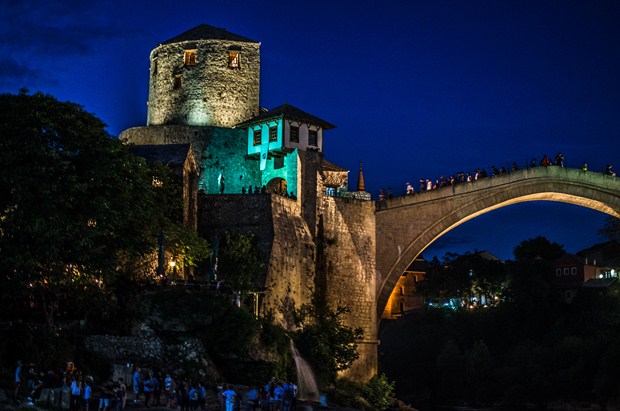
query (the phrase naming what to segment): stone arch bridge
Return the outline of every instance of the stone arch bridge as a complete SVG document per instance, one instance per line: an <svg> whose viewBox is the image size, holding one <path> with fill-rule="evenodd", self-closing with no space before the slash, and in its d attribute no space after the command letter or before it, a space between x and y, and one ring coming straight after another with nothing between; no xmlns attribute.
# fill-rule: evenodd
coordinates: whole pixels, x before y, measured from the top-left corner
<svg viewBox="0 0 620 411"><path fill-rule="evenodd" d="M552 201L568 203L589 208L620 218L620 178L602 174L555 166L519 170L466 183L462 183L412 195L393 198L379 202L375 213L376 233L376 315L379 322L390 295L402 273L412 261L432 243L444 234L469 220L493 210L514 204L531 201Z"/></svg>

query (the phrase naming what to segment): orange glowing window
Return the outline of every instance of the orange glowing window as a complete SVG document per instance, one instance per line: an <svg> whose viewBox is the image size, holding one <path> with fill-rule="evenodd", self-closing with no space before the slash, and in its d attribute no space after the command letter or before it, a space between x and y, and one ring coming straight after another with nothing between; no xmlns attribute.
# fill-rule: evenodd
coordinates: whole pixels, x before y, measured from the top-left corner
<svg viewBox="0 0 620 411"><path fill-rule="evenodd" d="M197 50L185 50L184 53L184 65L187 66L191 66L196 65L197 54Z"/></svg>
<svg viewBox="0 0 620 411"><path fill-rule="evenodd" d="M229 50L228 55L228 67L231 68L240 68L240 53L239 51Z"/></svg>

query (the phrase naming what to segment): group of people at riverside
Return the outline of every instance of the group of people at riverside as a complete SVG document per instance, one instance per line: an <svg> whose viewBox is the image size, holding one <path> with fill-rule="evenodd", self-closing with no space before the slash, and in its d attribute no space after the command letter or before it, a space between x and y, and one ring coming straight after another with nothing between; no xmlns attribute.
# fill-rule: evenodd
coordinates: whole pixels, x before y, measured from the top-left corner
<svg viewBox="0 0 620 411"><path fill-rule="evenodd" d="M25 367L19 360L15 370L15 384L14 401L18 404L39 401L44 388L59 389L63 394L57 398L58 404L62 395L69 395L69 411L121 411L128 407L163 407L185 411L207 410L207 404L212 411L214 403L220 411L290 411L296 409L298 389L293 382L276 381L274 377L263 387L252 387L238 386L236 392L232 385L220 383L210 389L201 381L195 382L188 378L175 378L171 374L134 367L131 379L127 382L122 377L97 384L93 377L86 374L76 368L73 362L67 362L65 369L59 372L51 371L37 371L33 363Z"/></svg>
<svg viewBox="0 0 620 411"><path fill-rule="evenodd" d="M483 168L477 168L471 172L460 172L448 177L442 176L434 181L428 178L419 180L419 184L417 190L411 182L406 182L405 186L404 195L411 195L426 191L436 190L444 187L467 182L471 182L491 176L495 176L519 170L518 162L513 162L509 168L504 166L498 167L494 166L488 171ZM534 158L525 166L529 168L554 166L565 167L565 158L562 153L558 153L553 160L545 154L539 162ZM394 194L391 188L380 189L378 199L381 200L392 198ZM607 164L601 173L615 177L616 173L611 164ZM585 172L589 171L587 162L584 162L580 169Z"/></svg>

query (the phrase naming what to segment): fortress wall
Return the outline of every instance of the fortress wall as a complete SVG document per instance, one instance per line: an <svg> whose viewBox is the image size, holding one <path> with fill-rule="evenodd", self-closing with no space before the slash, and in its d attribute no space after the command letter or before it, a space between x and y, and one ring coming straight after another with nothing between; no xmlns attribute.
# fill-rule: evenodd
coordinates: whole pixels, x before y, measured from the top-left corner
<svg viewBox="0 0 620 411"><path fill-rule="evenodd" d="M241 194L241 187L261 185L261 177L257 161L247 160L243 155L247 150L247 136L243 130L209 126L200 127L196 126L172 125L165 126L151 126L130 128L121 133L119 138L126 143L138 145L181 144L191 143L193 148L199 170L199 188L208 194L220 193L218 181L220 174L224 177L225 193Z"/></svg>
<svg viewBox="0 0 620 411"><path fill-rule="evenodd" d="M305 303L310 303L314 291L315 271L315 257L316 247L306 221L300 215L300 202L274 195L272 199L272 216L274 235L266 281L267 292L264 303L264 312L273 314L277 321L289 329L294 326L291 311L293 307L298 308Z"/></svg>
<svg viewBox="0 0 620 411"><path fill-rule="evenodd" d="M210 241L214 235L229 231L233 233L252 232L258 237L258 246L265 259L266 267L264 275L264 284L267 290L262 299L261 310L262 315L272 314L277 322L290 329L293 325L290 309L309 302L314 288L315 246L305 221L301 218L299 202L281 196L265 194L251 195L202 195L199 208L199 233Z"/></svg>
<svg viewBox="0 0 620 411"><path fill-rule="evenodd" d="M375 302L376 298L375 292L376 270L375 252L376 248L375 232L374 203L366 201L337 197L323 196L321 212L323 225L326 278L326 293L328 301L333 308L339 305L346 305L350 311L346 317L346 324L352 327L361 327L364 332L364 340L359 343L358 350L360 358L352 368L345 373L347 377L359 380L367 380L377 373L377 318Z"/></svg>

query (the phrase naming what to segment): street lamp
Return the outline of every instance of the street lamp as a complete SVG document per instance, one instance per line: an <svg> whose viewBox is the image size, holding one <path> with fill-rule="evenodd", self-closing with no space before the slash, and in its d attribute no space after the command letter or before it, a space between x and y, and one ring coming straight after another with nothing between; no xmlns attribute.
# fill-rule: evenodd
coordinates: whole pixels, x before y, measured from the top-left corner
<svg viewBox="0 0 620 411"><path fill-rule="evenodd" d="M176 278L176 261L174 260L170 260L169 263L170 268L173 272L173 273Z"/></svg>

